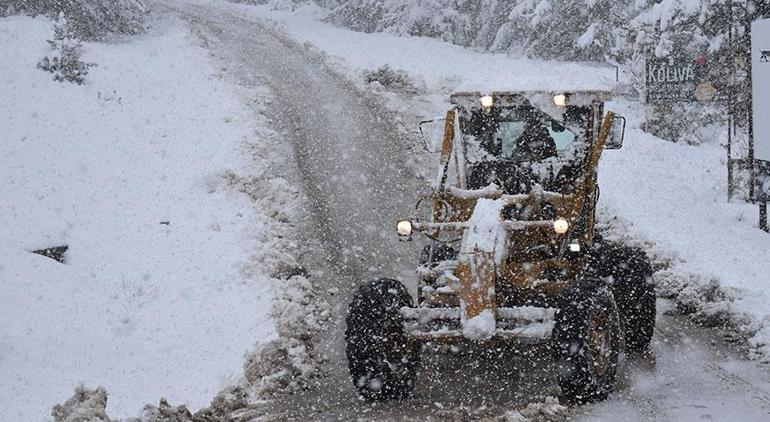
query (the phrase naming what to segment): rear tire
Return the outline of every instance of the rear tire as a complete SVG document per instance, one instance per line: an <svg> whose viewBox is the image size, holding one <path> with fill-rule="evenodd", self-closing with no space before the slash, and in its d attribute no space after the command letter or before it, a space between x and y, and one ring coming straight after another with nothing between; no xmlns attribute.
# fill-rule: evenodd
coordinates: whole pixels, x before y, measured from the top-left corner
<svg viewBox="0 0 770 422"><path fill-rule="evenodd" d="M559 297L559 310L556 315L551 341L557 367L559 384L562 391L562 398L569 403L581 403L602 400L614 389L620 356L623 350L623 340L619 313L611 292L597 280L579 280L566 288Z"/></svg>
<svg viewBox="0 0 770 422"><path fill-rule="evenodd" d="M346 323L345 337L347 342L346 353L353 382L361 395L368 400L383 400L405 398L413 392L419 360L419 344L408 339L404 331L403 320L399 310L405 306L413 306L412 298L400 282L390 279L378 279L361 286L356 293L349 307Z"/></svg>

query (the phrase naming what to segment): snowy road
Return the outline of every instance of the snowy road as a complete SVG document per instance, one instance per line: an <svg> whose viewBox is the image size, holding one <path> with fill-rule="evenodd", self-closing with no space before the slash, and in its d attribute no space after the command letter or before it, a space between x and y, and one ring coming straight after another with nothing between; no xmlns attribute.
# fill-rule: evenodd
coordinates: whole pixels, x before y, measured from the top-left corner
<svg viewBox="0 0 770 422"><path fill-rule="evenodd" d="M336 321L328 338L329 374L323 388L268 403L263 410L273 417L303 419L389 419L493 416L558 393L548 363L529 358L460 357L425 361L414 398L405 402L371 405L358 401L348 377L342 340L343 320L352 289L359 281L378 275L409 275L416 255L415 245L406 246L397 242L390 228L399 216L409 215L419 183L405 165L407 149L383 108L356 89L354 85L327 67L323 60L264 21L241 17L228 5L170 5L203 37L213 54L238 77L242 85L267 84L277 96L274 108L276 123L292 146L299 180L311 202L312 221L308 222L306 239L310 253L305 264L313 271L313 280L321 290L329 291ZM654 357L631 357L620 391L605 402L571 410L570 414L584 420L767 420L770 416L770 375L765 369L743 359L743 353L723 341L716 331L694 327L681 318L659 314L658 329L653 341ZM536 348L528 356L543 355Z"/></svg>

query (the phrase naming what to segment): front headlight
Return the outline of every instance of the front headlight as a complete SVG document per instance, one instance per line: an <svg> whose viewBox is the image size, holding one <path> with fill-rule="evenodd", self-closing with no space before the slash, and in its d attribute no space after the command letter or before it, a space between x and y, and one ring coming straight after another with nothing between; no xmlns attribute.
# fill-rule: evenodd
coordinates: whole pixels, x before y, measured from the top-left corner
<svg viewBox="0 0 770 422"><path fill-rule="evenodd" d="M479 100L480 103L483 108L491 108L494 104L494 100L492 96L486 95L487 96L482 96Z"/></svg>
<svg viewBox="0 0 770 422"><path fill-rule="evenodd" d="M397 222L397 232L399 236L404 237L411 237L413 230L413 225L411 221L407 220L402 220Z"/></svg>
<svg viewBox="0 0 770 422"><path fill-rule="evenodd" d="M564 94L557 94L553 96L552 100L555 106L559 107L563 107L567 105L567 96Z"/></svg>
<svg viewBox="0 0 770 422"><path fill-rule="evenodd" d="M563 218L559 218L554 221L554 231L558 234L563 234L567 232L569 228L569 224L567 220Z"/></svg>

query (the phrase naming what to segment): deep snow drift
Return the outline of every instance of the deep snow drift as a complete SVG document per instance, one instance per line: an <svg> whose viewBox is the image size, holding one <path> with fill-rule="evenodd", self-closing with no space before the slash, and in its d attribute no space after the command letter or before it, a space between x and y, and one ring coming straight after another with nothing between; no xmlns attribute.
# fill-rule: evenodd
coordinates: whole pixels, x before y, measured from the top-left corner
<svg viewBox="0 0 770 422"><path fill-rule="evenodd" d="M52 81L51 74L36 69L37 62L49 51L46 39L52 36L52 23L44 18L13 17L0 19L0 112L1 116L0 177L3 181L0 226L0 420L42 420L50 416L51 407L68 399L79 382L92 389L102 385L109 393L107 412L112 417L138 416L145 403L157 403L160 397L196 409L207 404L221 388L242 377L245 354L254 344L276 337L269 313L277 285L266 273L292 245L275 237L294 218L296 193L284 180L269 177L269 153L261 143L268 134L247 102L258 101L261 92L247 92L248 98L237 95L182 23L173 19L155 23L152 31L122 44L85 44L84 60L97 63L82 86ZM65 265L27 251L64 244L69 245Z"/></svg>

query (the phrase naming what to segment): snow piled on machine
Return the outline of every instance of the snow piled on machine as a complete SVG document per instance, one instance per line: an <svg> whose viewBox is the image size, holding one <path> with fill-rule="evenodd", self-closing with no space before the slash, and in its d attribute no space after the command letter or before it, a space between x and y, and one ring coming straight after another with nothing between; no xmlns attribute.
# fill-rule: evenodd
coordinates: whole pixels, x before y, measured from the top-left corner
<svg viewBox="0 0 770 422"><path fill-rule="evenodd" d="M501 247L505 244L507 237L507 232L502 223L502 212L505 205L505 199L482 199L477 200L477 204L468 222L468 227L463 238L460 251L464 254L470 254L476 251L492 253L497 253L494 257L497 264L500 265L505 257L503 254L506 248Z"/></svg>
<svg viewBox="0 0 770 422"><path fill-rule="evenodd" d="M300 193L275 172L287 155L277 134L267 128L268 118L258 108L269 101L269 92L261 86L234 92L225 71L217 68L180 21L164 19L145 35L121 44L84 43L84 59L98 64L83 85L56 82L35 66L46 53L53 28L48 18L0 17L0 48L5 53L0 72L0 112L4 117L0 177L6 182L0 220L5 232L0 237L0 289L4 293L0 314L0 420L45 420L55 402L54 418L70 421L135 416L146 403L159 403L144 409L145 420L157 420L154 415L183 415L207 405L199 414L214 415L241 405L243 396L252 396L252 389L267 390L266 383L247 368L256 360L251 353L244 375L244 354L254 348L275 350L274 368L263 362L261 372L280 385L281 375L294 381L314 374L313 366L321 359L311 346L325 317L324 304L308 286L306 274L296 260L298 244L292 238L302 214ZM61 263L28 251L63 245L69 246ZM83 383L68 400L74 386Z"/></svg>

